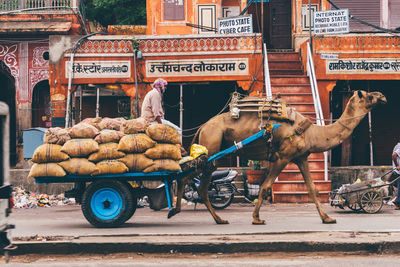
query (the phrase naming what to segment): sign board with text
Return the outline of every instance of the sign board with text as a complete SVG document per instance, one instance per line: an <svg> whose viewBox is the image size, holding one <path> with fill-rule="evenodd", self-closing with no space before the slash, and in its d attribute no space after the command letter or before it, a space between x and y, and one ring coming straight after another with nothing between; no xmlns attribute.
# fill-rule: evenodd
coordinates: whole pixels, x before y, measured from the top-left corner
<svg viewBox="0 0 400 267"><path fill-rule="evenodd" d="M343 9L341 10L320 11L314 12L314 34L332 34L349 33L349 16L348 9Z"/></svg>
<svg viewBox="0 0 400 267"><path fill-rule="evenodd" d="M252 16L250 15L245 15L247 16L242 16L223 18L219 18L218 21L218 34L244 34L253 33L253 27Z"/></svg>
<svg viewBox="0 0 400 267"><path fill-rule="evenodd" d="M72 68L73 72L73 79L85 78L83 79L94 78L106 79L109 78L131 78L131 63L128 59L127 61L75 61ZM69 67L70 61L65 61L65 78L69 78Z"/></svg>

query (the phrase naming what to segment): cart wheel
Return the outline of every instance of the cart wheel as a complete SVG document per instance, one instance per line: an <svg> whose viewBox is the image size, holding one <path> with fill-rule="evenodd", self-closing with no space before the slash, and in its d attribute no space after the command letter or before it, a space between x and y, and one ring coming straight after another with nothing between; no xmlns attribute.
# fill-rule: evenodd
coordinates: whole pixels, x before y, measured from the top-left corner
<svg viewBox="0 0 400 267"><path fill-rule="evenodd" d="M351 210L356 212L360 212L362 209L359 204L358 202L354 202L356 203L350 204L349 203L348 208L351 209Z"/></svg>
<svg viewBox="0 0 400 267"><path fill-rule="evenodd" d="M81 208L85 217L93 226L98 227L107 228L120 226L132 216L136 209L137 203L127 184L122 182L102 180L97 182L92 183L88 186L83 195Z"/></svg>
<svg viewBox="0 0 400 267"><path fill-rule="evenodd" d="M361 196L359 202L359 204L364 211L371 214L376 213L380 211L383 205L383 197L381 192L372 190L370 191L364 192Z"/></svg>

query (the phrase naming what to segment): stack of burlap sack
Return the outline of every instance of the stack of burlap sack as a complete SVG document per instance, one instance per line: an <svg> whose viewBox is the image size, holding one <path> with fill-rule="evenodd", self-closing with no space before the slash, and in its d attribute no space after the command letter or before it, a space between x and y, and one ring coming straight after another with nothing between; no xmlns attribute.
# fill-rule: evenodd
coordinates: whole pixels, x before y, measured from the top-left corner
<svg viewBox="0 0 400 267"><path fill-rule="evenodd" d="M119 174L129 172L137 172L178 171L182 170L178 162L181 158L181 139L177 131L172 127L161 124L153 124L149 126L145 120L141 118L129 120L118 118L92 118L84 120L78 124L68 129L52 128L45 132L44 143L35 150L32 160L35 164L32 166L29 177L62 177L67 174L82 175Z"/></svg>

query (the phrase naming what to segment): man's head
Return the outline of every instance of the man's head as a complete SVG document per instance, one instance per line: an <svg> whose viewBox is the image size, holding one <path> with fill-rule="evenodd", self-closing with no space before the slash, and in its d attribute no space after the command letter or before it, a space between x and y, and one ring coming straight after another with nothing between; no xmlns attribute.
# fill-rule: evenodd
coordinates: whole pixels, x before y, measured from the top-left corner
<svg viewBox="0 0 400 267"><path fill-rule="evenodd" d="M162 93L164 93L166 89L167 84L168 85L167 81L161 78L157 78L159 79L155 80L152 86L153 88L157 89Z"/></svg>

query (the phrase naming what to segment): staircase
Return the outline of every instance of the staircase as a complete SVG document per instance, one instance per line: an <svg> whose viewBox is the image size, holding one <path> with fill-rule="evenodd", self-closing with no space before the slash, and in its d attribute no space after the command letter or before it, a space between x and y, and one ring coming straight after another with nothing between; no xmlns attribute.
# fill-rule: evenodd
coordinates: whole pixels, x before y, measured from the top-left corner
<svg viewBox="0 0 400 267"><path fill-rule="evenodd" d="M309 79L302 67L299 53L295 52L268 52L268 56L271 84L273 97L280 93L282 99L286 101L289 106L294 108L315 123L316 118L311 88ZM296 164L289 163L279 176L277 181L273 184L273 201L277 203L299 203L312 202L308 195L307 187ZM319 192L319 200L322 202L328 202L331 189L331 181L324 181L324 157L323 153L310 154L308 158L311 175Z"/></svg>

